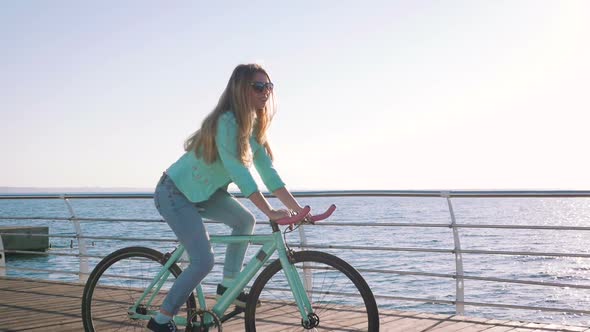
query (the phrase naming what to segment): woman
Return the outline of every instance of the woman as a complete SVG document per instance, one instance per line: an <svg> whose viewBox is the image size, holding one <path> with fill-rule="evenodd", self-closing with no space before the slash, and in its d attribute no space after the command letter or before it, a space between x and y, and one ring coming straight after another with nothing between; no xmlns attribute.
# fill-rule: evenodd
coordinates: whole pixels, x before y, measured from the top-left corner
<svg viewBox="0 0 590 332"><path fill-rule="evenodd" d="M265 70L257 64L246 64L235 68L216 107L204 120L201 126L185 143L185 153L165 171L155 190L155 203L158 210L186 249L190 259L190 264L177 279L165 299L158 314L149 321L148 328L153 331L177 331L172 319L192 291L212 269L214 260L208 234L203 222L203 218L221 221L232 228L232 235L252 235L255 223L254 215L226 191L229 183L234 182L246 197L272 221L290 216L291 212L300 213L303 208L286 188L272 164L272 152L266 136L274 112L273 84ZM216 289L220 296L240 272L248 244L229 244L226 252L222 283ZM288 209L274 209L260 192L248 168L253 163L266 186ZM244 306L248 295L242 292L236 304Z"/></svg>

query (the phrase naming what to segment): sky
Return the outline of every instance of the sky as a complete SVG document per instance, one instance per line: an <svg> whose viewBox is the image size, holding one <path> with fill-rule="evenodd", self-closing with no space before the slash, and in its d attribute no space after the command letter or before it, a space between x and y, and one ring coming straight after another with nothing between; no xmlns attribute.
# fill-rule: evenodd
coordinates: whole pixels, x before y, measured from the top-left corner
<svg viewBox="0 0 590 332"><path fill-rule="evenodd" d="M0 3L0 154L0 187L114 187L153 188L163 171L183 153L182 144L214 107L236 64L257 62L267 69L275 85L278 107L269 135L280 175L291 190L421 190L450 190L537 189L590 190L590 161L588 131L590 120L590 19L590 2L582 0L446 1L137 1L4 1Z"/></svg>

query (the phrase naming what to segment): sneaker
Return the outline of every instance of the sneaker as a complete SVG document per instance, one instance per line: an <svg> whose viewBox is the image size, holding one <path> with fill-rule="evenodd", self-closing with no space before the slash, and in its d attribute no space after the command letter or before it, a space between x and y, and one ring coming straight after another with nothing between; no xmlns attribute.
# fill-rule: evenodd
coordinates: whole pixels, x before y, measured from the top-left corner
<svg viewBox="0 0 590 332"><path fill-rule="evenodd" d="M153 316L148 323L147 328L152 331L157 332L176 332L177 328L173 320L168 321L167 323L161 324L157 323L154 319Z"/></svg>
<svg viewBox="0 0 590 332"><path fill-rule="evenodd" d="M242 291L233 302L237 307L241 308L245 308L249 298L249 294ZM216 299L219 299L224 293L227 289L228 288L220 284L218 284L217 289ZM260 301L257 301L257 307L260 306Z"/></svg>

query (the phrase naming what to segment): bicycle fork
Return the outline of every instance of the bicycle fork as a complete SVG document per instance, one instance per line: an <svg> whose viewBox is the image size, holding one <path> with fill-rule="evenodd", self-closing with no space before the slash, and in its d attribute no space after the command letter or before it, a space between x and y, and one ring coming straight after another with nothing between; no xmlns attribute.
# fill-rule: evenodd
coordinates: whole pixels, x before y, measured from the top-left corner
<svg viewBox="0 0 590 332"><path fill-rule="evenodd" d="M311 304L312 284L311 277L306 269L303 270L303 276L305 279L305 286L294 262L292 250L282 246L278 253L281 264L292 292L302 319L302 326L307 329L315 328L319 323L319 318L314 312Z"/></svg>

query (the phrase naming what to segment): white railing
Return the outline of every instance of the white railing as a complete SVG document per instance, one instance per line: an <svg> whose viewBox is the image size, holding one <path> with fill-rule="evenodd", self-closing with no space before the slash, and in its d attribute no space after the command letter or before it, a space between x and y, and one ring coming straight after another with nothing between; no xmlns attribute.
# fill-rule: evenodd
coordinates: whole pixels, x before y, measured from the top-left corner
<svg viewBox="0 0 590 332"><path fill-rule="evenodd" d="M390 247L363 245L325 245L309 242L302 230L300 233L300 243L291 245L308 248L352 250L378 252L403 252L446 253L454 255L454 273L423 272L367 268L357 269L363 274L388 274L455 279L455 300L394 296L386 294L375 294L378 299L455 305L456 314L464 314L464 306L489 307L519 309L589 315L590 311L583 308L564 308L465 301L464 280L472 280L553 287L581 289L590 289L590 286L561 282L547 282L490 277L466 276L463 270L463 254L501 255L514 256L533 256L590 258L590 254L575 252L541 252L494 250L470 250L462 249L460 239L460 229L474 228L573 231L590 231L590 227L580 226L516 225L496 224L462 224L457 222L453 208L452 198L554 198L558 197L573 198L590 197L590 191L324 191L320 192L294 192L295 197L438 197L446 200L451 223L411 223L381 222L377 223L357 222L324 222L313 227L349 226L356 227L405 227L428 228L448 228L452 229L453 248L430 248ZM65 217L31 216L7 216L0 210L0 220L53 221L71 221L76 235L19 234L31 236L47 236L57 238L71 238L77 242L78 254L16 250L5 250L2 244L1 236L8 233L0 233L0 276L5 274L8 269L36 272L65 273L78 274L80 281L84 281L89 273L88 258L101 258L102 256L88 254L88 241L101 240L175 242L175 239L162 239L130 237L90 236L83 233L80 222L106 221L127 222L164 222L160 219L78 218L69 199L153 199L151 194L136 193L110 194L61 194L0 195L0 200L63 199L71 216ZM37 269L7 266L5 254L20 254L72 256L79 259L79 271L66 271L54 269ZM9 235L20 235L14 232Z"/></svg>

